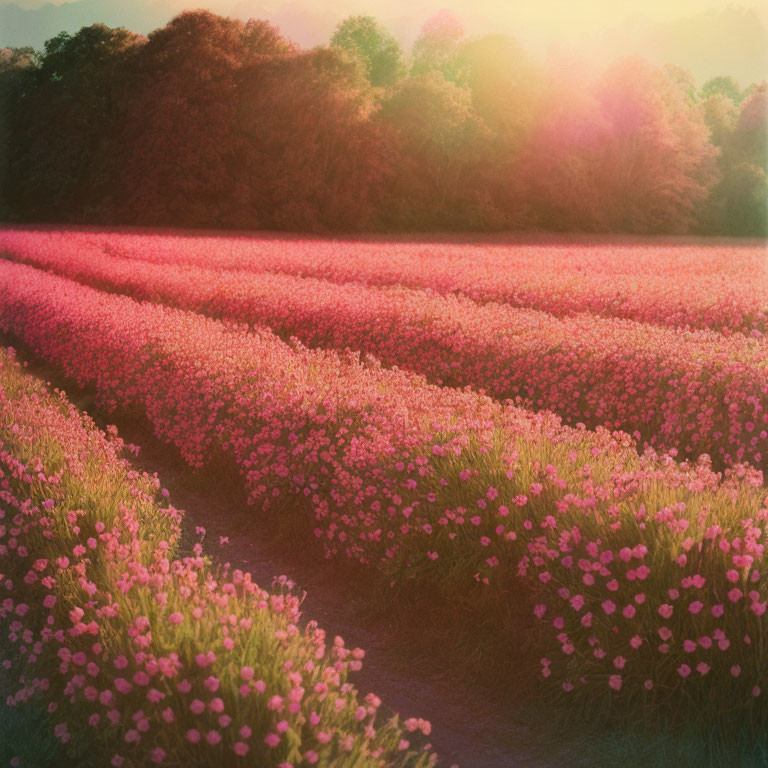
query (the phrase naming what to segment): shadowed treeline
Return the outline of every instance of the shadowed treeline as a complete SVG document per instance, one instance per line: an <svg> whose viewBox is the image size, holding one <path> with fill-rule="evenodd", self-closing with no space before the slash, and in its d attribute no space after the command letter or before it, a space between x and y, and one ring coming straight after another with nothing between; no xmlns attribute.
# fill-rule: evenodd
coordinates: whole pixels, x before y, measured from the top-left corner
<svg viewBox="0 0 768 768"><path fill-rule="evenodd" d="M680 68L659 69L638 59L621 59L601 72L578 60L535 62L513 39L499 34L467 39L459 22L445 13L429 19L408 56L389 33L368 16L342 21L328 46L302 51L264 21L238 22L201 11L183 14L148 37L97 25L51 39L40 54L28 49L0 50L0 214L11 220L302 230L518 230L765 235L768 198L765 83L742 90L725 74L700 86Z"/></svg>

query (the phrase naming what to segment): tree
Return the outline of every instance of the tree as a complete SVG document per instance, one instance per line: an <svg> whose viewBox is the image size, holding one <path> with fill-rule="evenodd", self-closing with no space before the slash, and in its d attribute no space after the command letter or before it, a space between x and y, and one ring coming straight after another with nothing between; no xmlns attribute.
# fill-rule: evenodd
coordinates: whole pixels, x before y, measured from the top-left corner
<svg viewBox="0 0 768 768"><path fill-rule="evenodd" d="M516 146L524 139L534 121L540 89L540 75L534 64L515 40L505 35L487 35L461 44L457 54L458 66L464 74L464 80L471 95L473 109L499 138L505 147Z"/></svg>
<svg viewBox="0 0 768 768"><path fill-rule="evenodd" d="M38 66L39 62L39 57L36 51L31 47L23 47L21 48L0 48L0 73L4 73L12 71L27 70Z"/></svg>
<svg viewBox="0 0 768 768"><path fill-rule="evenodd" d="M519 203L527 207L527 217L535 228L550 231L610 231L611 223L599 180L603 162L601 155L610 140L610 125L594 93L594 87L579 69L573 68L556 80L550 82L533 132L510 181L520 186Z"/></svg>
<svg viewBox="0 0 768 768"><path fill-rule="evenodd" d="M37 68L31 70L24 93L20 93L10 116L13 151L10 172L13 179L10 194L14 206L33 218L73 219L90 218L112 181L110 157L117 125L122 117L119 104L124 72L123 64L128 54L143 45L142 37L122 29L114 29L98 24L81 29L74 37L63 32L47 42Z"/></svg>
<svg viewBox="0 0 768 768"><path fill-rule="evenodd" d="M34 72L38 66L38 56L32 48L0 48L0 216L5 219L10 217L12 212L8 197L10 190L11 179L10 172L12 111L20 106L20 102L24 99L26 90L30 86Z"/></svg>
<svg viewBox="0 0 768 768"><path fill-rule="evenodd" d="M729 99L721 94L713 94L699 103L699 110L710 132L710 140L714 146L721 147L727 144L733 133L736 123L738 112L736 105Z"/></svg>
<svg viewBox="0 0 768 768"><path fill-rule="evenodd" d="M464 37L464 28L460 21L450 11L444 10L435 14L426 21L422 27L420 35L414 43L412 54L413 61L411 72L413 76L434 72L440 72L447 81L463 85L466 81L466 69L460 57L461 42Z"/></svg>
<svg viewBox="0 0 768 768"><path fill-rule="evenodd" d="M730 130L722 141L722 149L719 161L721 181L713 191L708 203L710 231L740 236L758 236L765 237L768 233L768 149L766 145L768 133L768 88L763 84L752 89L750 95L743 100L737 117L731 117ZM722 95L709 98L726 99Z"/></svg>
<svg viewBox="0 0 768 768"><path fill-rule="evenodd" d="M391 86L405 75L405 67L400 46L392 35L388 32L371 16L354 16L346 19L339 24L331 40L331 46L345 50L361 62L367 79L374 87Z"/></svg>
<svg viewBox="0 0 768 768"><path fill-rule="evenodd" d="M727 98L737 106L741 103L743 96L738 84L734 78L729 76L719 76L709 80L702 86L699 98L702 100L714 95L721 95Z"/></svg>
<svg viewBox="0 0 768 768"><path fill-rule="evenodd" d="M489 195L488 171L491 166L491 135L484 123L472 110L470 95L467 91L446 80L437 71L405 79L383 101L378 118L386 128L396 149L397 162L387 188L383 216L386 223L397 228L439 229L480 228L495 215Z"/></svg>
<svg viewBox="0 0 768 768"><path fill-rule="evenodd" d="M266 22L243 23L203 11L182 13L163 28L153 33L132 64L132 81L121 145L125 148L121 162L120 181L113 216L133 222L198 226L217 226L231 222L232 206L230 180L239 167L239 159L234 151L237 102L237 72L255 60L288 54L293 48Z"/></svg>
<svg viewBox="0 0 768 768"><path fill-rule="evenodd" d="M744 160L768 171L768 85L763 81L742 103L735 131L733 137L733 150Z"/></svg>
<svg viewBox="0 0 768 768"><path fill-rule="evenodd" d="M768 175L764 169L752 163L739 163L728 170L717 191L717 199L721 202L720 218L718 229L721 233L738 236L768 237Z"/></svg>
<svg viewBox="0 0 768 768"><path fill-rule="evenodd" d="M696 222L700 209L715 179L715 149L709 144L707 127L702 117L665 72L637 59L628 59L615 64L580 97L576 109L563 109L551 102L522 167L531 187L531 196L543 225L569 228L646 233L659 232L685 232Z"/></svg>
<svg viewBox="0 0 768 768"><path fill-rule="evenodd" d="M362 76L358 65L345 53L335 48L318 48L311 51L281 57L265 58L242 70L238 77L236 127L239 137L237 152L238 164L226 181L237 189L235 213L242 225L284 229L321 230L366 228L376 211L377 196L386 168L384 143L379 128L370 121L373 102L370 86Z"/></svg>

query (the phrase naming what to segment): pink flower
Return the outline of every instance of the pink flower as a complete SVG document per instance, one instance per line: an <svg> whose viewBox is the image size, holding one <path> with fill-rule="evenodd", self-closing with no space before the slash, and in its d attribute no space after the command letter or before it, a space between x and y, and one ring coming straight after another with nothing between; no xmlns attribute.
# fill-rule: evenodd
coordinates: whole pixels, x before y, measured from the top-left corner
<svg viewBox="0 0 768 768"><path fill-rule="evenodd" d="M277 695L273 695L269 700L267 704L267 708L271 710L278 711L282 711L283 707L283 698Z"/></svg>

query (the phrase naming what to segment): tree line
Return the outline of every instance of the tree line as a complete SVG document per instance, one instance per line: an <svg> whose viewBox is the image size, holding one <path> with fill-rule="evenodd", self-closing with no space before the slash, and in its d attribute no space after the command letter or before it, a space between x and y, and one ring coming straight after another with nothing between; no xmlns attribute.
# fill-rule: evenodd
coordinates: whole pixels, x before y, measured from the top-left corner
<svg viewBox="0 0 768 768"><path fill-rule="evenodd" d="M768 93L765 82L741 90L733 78L722 76L698 86L689 72L676 67L658 68L636 58L620 60L600 71L574 59L538 63L511 37L493 34L469 39L455 17L443 12L427 21L409 53L372 17L358 16L341 21L328 45L303 51L265 21L242 22L198 11L184 13L147 37L98 24L50 39L42 50L0 49L0 214L5 220L165 226L340 231L514 230L768 235Z"/></svg>

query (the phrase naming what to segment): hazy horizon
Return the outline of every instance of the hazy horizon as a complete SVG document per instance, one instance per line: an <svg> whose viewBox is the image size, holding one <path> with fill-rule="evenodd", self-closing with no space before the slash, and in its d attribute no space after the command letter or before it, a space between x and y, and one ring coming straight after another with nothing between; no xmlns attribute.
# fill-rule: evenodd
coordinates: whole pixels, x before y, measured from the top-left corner
<svg viewBox="0 0 768 768"><path fill-rule="evenodd" d="M731 3L726 0L650 0L617 3L606 0L585 0L577 5L563 0L542 0L538 3L518 6L496 0L336 0L321 4L298 0L288 3L278 0L192 0L82 0L43 2L36 0L19 0L13 3L0 3L0 45L17 47L26 44L38 47L60 31L74 32L82 26L100 22L146 34L163 25L181 10L202 8L241 19L266 18L284 34L305 48L326 43L339 21L349 15L368 14L377 17L406 47L415 39L423 22L438 10L449 9L462 21L469 35L497 32L511 35L533 54L540 57L558 51L586 55L600 62L625 52L639 53L659 63L674 63L689 68L700 81L718 74L730 74L744 83L763 80L768 72L768 11L756 3Z"/></svg>

